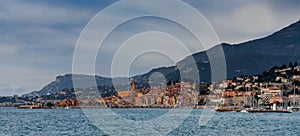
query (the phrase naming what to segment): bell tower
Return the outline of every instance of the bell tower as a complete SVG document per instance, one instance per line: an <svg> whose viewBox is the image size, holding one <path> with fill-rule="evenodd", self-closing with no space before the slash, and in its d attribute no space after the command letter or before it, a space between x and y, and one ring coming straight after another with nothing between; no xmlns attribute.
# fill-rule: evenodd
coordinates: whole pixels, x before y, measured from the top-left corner
<svg viewBox="0 0 300 136"><path fill-rule="evenodd" d="M136 87L134 81L132 81L132 85L130 86L132 86L131 91L136 91Z"/></svg>
<svg viewBox="0 0 300 136"><path fill-rule="evenodd" d="M134 106L135 101L136 89L136 87L134 82L132 79L131 84L131 102Z"/></svg>

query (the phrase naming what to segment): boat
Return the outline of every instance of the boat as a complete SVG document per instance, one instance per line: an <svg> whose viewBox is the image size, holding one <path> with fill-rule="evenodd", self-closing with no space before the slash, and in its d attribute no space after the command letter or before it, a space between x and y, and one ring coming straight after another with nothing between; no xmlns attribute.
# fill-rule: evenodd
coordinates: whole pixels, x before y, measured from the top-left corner
<svg viewBox="0 0 300 136"><path fill-rule="evenodd" d="M292 112L299 112L300 110L300 108L296 107L291 107L290 110Z"/></svg>
<svg viewBox="0 0 300 136"><path fill-rule="evenodd" d="M39 109L43 108L43 107L36 105L21 105L15 108L22 109Z"/></svg>
<svg viewBox="0 0 300 136"><path fill-rule="evenodd" d="M216 111L219 112L241 112L242 110L238 108L237 108L224 107L220 108L217 108Z"/></svg>
<svg viewBox="0 0 300 136"><path fill-rule="evenodd" d="M249 112L246 110L241 110L241 112L245 113Z"/></svg>
<svg viewBox="0 0 300 136"><path fill-rule="evenodd" d="M262 110L259 109L255 110L247 110L247 112L252 113L293 113L291 111L287 110Z"/></svg>
<svg viewBox="0 0 300 136"><path fill-rule="evenodd" d="M277 109L277 101L273 101L273 104L272 109L256 109L246 110L250 113L292 113L290 110L286 110L282 108L283 109ZM282 96L281 94L280 96ZM284 104L284 101L283 102Z"/></svg>

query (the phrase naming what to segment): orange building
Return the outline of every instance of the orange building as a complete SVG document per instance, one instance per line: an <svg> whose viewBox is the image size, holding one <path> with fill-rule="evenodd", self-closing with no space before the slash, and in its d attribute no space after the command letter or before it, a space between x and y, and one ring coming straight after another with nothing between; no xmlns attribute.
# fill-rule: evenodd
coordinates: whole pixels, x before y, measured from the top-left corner
<svg viewBox="0 0 300 136"><path fill-rule="evenodd" d="M237 91L233 90L227 90L223 92L222 95L223 98L232 97L234 97L238 94Z"/></svg>
<svg viewBox="0 0 300 136"><path fill-rule="evenodd" d="M130 91L120 91L119 93L118 91L118 97L119 95L122 99L123 98L131 96L132 92Z"/></svg>

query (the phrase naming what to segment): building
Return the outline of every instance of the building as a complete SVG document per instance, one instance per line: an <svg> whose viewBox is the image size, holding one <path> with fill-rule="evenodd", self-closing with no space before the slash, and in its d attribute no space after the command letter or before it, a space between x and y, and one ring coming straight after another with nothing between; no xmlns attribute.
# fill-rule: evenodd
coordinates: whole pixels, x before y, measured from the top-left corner
<svg viewBox="0 0 300 136"><path fill-rule="evenodd" d="M261 95L264 96L272 96L270 97L278 96L282 96L283 92L283 90L280 90L282 89L271 87L273 88L269 87L267 88L261 88Z"/></svg>
<svg viewBox="0 0 300 136"><path fill-rule="evenodd" d="M293 95L295 94L290 94L288 97L288 102L290 106L294 106L299 107L300 105L300 95L297 94Z"/></svg>

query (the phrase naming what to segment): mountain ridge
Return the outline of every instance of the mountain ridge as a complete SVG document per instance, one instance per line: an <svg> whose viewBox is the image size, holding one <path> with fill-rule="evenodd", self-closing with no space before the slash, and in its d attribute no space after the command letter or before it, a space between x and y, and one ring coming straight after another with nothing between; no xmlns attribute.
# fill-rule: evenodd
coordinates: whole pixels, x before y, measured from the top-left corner
<svg viewBox="0 0 300 136"><path fill-rule="evenodd" d="M222 43L208 50L209 51L218 46L222 46L223 50L224 50L227 67L227 78L229 78L245 74L258 74L271 67L284 64L291 62L300 62L300 54L298 54L300 51L300 19L298 21L283 28L265 37L244 42L243 43L235 44ZM191 64L188 60L189 57L193 57L196 62L199 71L199 75L201 78L201 82L211 82L211 68L210 64L209 59L206 53L207 51L203 51L191 55L178 62L176 66L165 67L155 68L144 74L138 75L131 77L131 78L143 85L139 86L148 86L142 82L147 82L152 73L159 72L165 75L166 79L174 81L180 80L180 74L177 67L179 66L183 69L189 69ZM71 74L67 74L62 76L57 76L55 81L51 82L36 93L40 95L44 95L48 93L55 93L61 90L61 89L73 87L72 80L81 80L84 86L89 86L89 84L84 85L86 78L95 77L97 85L102 86L104 85L109 86L113 86L112 78L105 77L84 75ZM193 76L194 70L196 69L192 69L187 75ZM120 80L130 80L130 78L120 78Z"/></svg>

